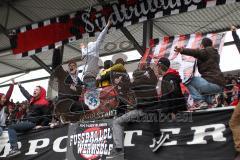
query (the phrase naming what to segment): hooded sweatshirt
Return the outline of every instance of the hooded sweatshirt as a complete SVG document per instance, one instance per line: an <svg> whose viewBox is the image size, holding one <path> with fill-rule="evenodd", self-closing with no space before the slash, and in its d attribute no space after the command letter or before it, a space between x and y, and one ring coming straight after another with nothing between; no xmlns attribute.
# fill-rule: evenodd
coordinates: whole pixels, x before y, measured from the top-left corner
<svg viewBox="0 0 240 160"><path fill-rule="evenodd" d="M187 110L187 106L185 98L182 93L181 86L182 85L180 85L182 81L180 77L179 72L171 68L169 68L165 74L164 74L162 79L161 90L162 94L158 105L161 110L162 108L163 112L173 112L175 113L179 111L183 111Z"/></svg>
<svg viewBox="0 0 240 160"><path fill-rule="evenodd" d="M40 95L37 99L31 95L29 93L25 88L20 85L19 87L21 92L24 96L29 102L30 104L29 108L29 112L27 114L26 120L31 121L31 122L36 124L37 125L48 125L48 124L50 121L50 116L46 116L46 115L50 115L49 103L47 99L46 98L46 90L43 88L39 86L40 88Z"/></svg>

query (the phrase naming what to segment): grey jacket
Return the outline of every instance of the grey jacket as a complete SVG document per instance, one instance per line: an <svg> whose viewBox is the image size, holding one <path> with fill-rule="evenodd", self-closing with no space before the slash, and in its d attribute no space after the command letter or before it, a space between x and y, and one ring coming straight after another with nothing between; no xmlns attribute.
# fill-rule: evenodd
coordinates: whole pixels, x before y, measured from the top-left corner
<svg viewBox="0 0 240 160"><path fill-rule="evenodd" d="M98 61L99 59L100 49L101 45L103 42L108 30L108 26L106 26L102 31L95 42L89 42L87 46L87 47L82 49L82 56L86 56L86 65L87 65L86 69L84 73L84 77L89 76L96 78L99 71Z"/></svg>

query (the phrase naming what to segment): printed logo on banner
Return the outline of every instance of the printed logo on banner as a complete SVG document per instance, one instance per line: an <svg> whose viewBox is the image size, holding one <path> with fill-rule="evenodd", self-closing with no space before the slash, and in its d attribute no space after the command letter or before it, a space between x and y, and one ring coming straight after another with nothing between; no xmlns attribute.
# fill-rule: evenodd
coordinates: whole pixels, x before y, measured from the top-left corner
<svg viewBox="0 0 240 160"><path fill-rule="evenodd" d="M84 95L84 103L88 106L90 110L94 110L98 108L100 104L100 97L99 99L100 95L100 91L98 90L90 90L92 91L87 91Z"/></svg>
<svg viewBox="0 0 240 160"><path fill-rule="evenodd" d="M72 156L68 157L69 155L70 154L66 154L68 159L73 158L83 160L95 160L104 159L110 154L113 149L113 138L111 126L110 127L109 123L102 122L100 123L85 123L77 124L73 127L75 128L74 131L76 132L69 135L68 152L72 152Z"/></svg>

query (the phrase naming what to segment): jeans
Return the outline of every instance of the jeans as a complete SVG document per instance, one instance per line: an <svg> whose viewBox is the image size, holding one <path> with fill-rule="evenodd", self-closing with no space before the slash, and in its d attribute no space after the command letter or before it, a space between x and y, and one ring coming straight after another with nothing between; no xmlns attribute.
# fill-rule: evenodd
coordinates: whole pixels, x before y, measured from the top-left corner
<svg viewBox="0 0 240 160"><path fill-rule="evenodd" d="M2 135L3 131L2 127L0 127L0 137Z"/></svg>
<svg viewBox="0 0 240 160"><path fill-rule="evenodd" d="M24 132L28 131L32 129L36 126L36 124L28 121L24 121L22 122L18 122L20 123L10 125L8 128L9 142L11 146L12 149L17 148L18 148L17 141L18 141L17 138L17 132Z"/></svg>
<svg viewBox="0 0 240 160"><path fill-rule="evenodd" d="M137 110L133 110L125 114L120 117L116 118L113 122L113 139L115 144L115 148L123 148L124 146L123 142L124 134L124 124L133 120L134 119L145 115L146 113L145 114L142 110L138 109L135 109Z"/></svg>
<svg viewBox="0 0 240 160"><path fill-rule="evenodd" d="M194 101L206 101L208 103L212 103L212 97L213 95L223 91L223 88L216 84L211 83L204 79L205 78L199 77L193 77L191 81L187 84L187 88L189 89L190 94L192 97Z"/></svg>

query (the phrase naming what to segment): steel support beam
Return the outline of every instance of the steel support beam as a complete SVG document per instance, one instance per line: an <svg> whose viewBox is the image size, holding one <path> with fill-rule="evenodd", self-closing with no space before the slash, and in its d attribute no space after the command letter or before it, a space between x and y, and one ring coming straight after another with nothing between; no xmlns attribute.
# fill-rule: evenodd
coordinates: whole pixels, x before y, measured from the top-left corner
<svg viewBox="0 0 240 160"><path fill-rule="evenodd" d="M7 27L9 18L10 8L8 4L7 6L7 13L5 23L4 25L6 29Z"/></svg>
<svg viewBox="0 0 240 160"><path fill-rule="evenodd" d="M136 40L128 30L128 29L124 27L120 29L122 32L127 38L130 42L132 42L137 51L143 56L144 52L144 50L141 46L141 44L140 46Z"/></svg>
<svg viewBox="0 0 240 160"><path fill-rule="evenodd" d="M21 81L18 83L25 84L23 83L28 83L36 81L44 80L49 78L49 76L45 77L43 77L35 79L28 80L22 81ZM0 85L0 88L6 87L10 86L10 84L6 84L4 85Z"/></svg>
<svg viewBox="0 0 240 160"><path fill-rule="evenodd" d="M152 40L153 34L153 21L151 20L147 20L149 21L145 21L143 24L143 48L145 51L147 47L148 48L150 46L149 42L151 38Z"/></svg>
<svg viewBox="0 0 240 160"><path fill-rule="evenodd" d="M5 2L9 5L9 7L19 14L20 15L27 20L31 22L34 22L34 20L33 20L28 16L21 11L19 10L14 6L10 3L9 2Z"/></svg>
<svg viewBox="0 0 240 160"><path fill-rule="evenodd" d="M35 55L31 55L33 56L29 56L38 64L50 74L52 73L52 70L39 58Z"/></svg>
<svg viewBox="0 0 240 160"><path fill-rule="evenodd" d="M8 31L4 26L0 24L0 32L1 32L8 37Z"/></svg>
<svg viewBox="0 0 240 160"><path fill-rule="evenodd" d="M166 31L161 28L155 23L153 22L154 29L155 27L158 31L167 36L169 36L169 35Z"/></svg>
<svg viewBox="0 0 240 160"><path fill-rule="evenodd" d="M24 72L27 70L20 67L14 65L1 61L0 62L0 63L5 65L8 66L12 67L13 68L17 69L21 71L25 71Z"/></svg>

